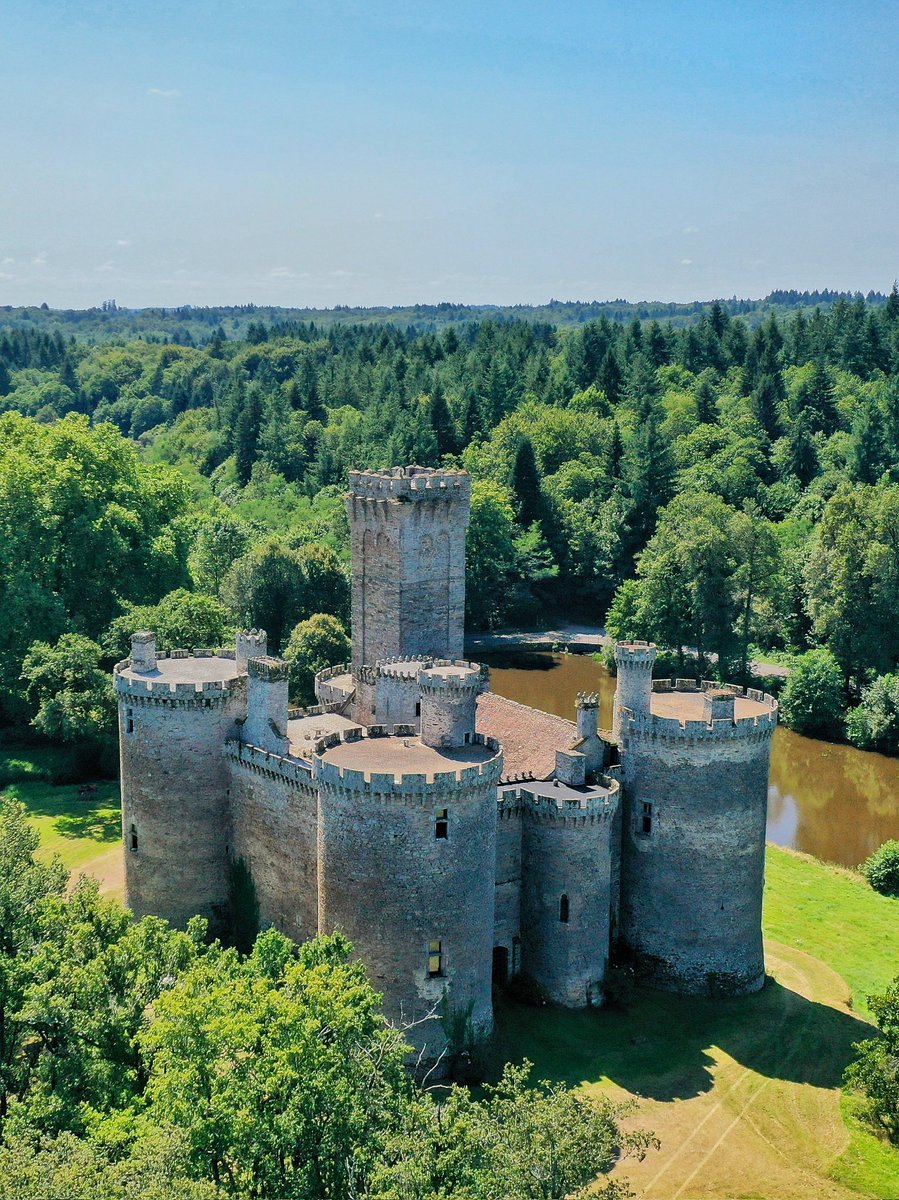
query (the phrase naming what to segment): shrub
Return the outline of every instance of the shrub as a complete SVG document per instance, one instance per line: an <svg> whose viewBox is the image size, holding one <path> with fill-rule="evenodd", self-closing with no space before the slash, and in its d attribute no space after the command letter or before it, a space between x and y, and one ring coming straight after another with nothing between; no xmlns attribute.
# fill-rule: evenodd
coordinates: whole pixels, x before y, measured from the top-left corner
<svg viewBox="0 0 899 1200"><path fill-rule="evenodd" d="M325 613L317 613L297 624L290 635L284 654L289 664L290 695L294 702L304 706L315 703L314 678L319 671L348 661L351 653L351 645L343 626L337 618Z"/></svg>
<svg viewBox="0 0 899 1200"><path fill-rule="evenodd" d="M877 678L862 694L862 702L848 712L846 720L846 731L848 739L852 744L862 749L877 750L892 754L899 753L899 676L886 674Z"/></svg>
<svg viewBox="0 0 899 1200"><path fill-rule="evenodd" d="M884 895L899 896L899 840L888 840L863 863L859 869L873 889Z"/></svg>
<svg viewBox="0 0 899 1200"><path fill-rule="evenodd" d="M844 713L843 678L838 662L829 650L816 649L807 652L796 659L780 700L780 715L785 724L798 732L806 734L834 734L839 730Z"/></svg>

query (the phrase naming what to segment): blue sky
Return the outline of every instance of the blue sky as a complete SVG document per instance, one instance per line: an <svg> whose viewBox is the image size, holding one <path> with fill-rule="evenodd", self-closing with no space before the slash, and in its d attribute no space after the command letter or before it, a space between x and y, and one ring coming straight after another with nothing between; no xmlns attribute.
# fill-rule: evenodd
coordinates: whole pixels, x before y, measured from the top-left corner
<svg viewBox="0 0 899 1200"><path fill-rule="evenodd" d="M676 299L762 295L774 287L888 289L899 270L899 3L825 0L515 3L239 0L0 0L0 302L84 306L114 297L120 305L262 303L313 305L437 302L541 302L550 299Z"/></svg>

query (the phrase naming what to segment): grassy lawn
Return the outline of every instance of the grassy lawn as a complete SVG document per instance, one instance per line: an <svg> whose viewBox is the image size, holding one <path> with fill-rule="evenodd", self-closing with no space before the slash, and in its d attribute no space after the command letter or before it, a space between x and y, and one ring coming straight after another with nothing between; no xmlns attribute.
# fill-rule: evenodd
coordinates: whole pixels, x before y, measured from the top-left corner
<svg viewBox="0 0 899 1200"><path fill-rule="evenodd" d="M852 1043L870 1035L865 999L899 973L899 901L879 897L856 874L769 846L765 918L769 983L760 994L740 1000L712 1002L641 991L625 1011L569 1012L507 1004L498 1015L497 1061L532 1059L536 1075L638 1101L639 1109L633 1123L655 1130L663 1145L642 1164L624 1162L620 1170L648 1200L761 1196L769 1200L792 1200L806 1197L899 1196L899 1153L874 1138L857 1118L854 1098L839 1095L843 1070L853 1055Z"/></svg>
<svg viewBox="0 0 899 1200"><path fill-rule="evenodd" d="M69 870L76 870L116 844L121 836L118 781L97 781L95 794L81 796L78 783L53 783L57 779L71 778L74 771L72 755L67 749L55 747L0 746L0 790L25 804L31 822L41 839L38 857L48 859L57 854Z"/></svg>

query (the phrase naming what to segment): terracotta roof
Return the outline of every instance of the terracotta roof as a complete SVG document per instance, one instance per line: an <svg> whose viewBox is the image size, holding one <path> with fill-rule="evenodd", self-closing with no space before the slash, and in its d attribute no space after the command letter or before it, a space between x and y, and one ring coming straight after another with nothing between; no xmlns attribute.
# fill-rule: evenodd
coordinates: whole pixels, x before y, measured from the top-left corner
<svg viewBox="0 0 899 1200"><path fill-rule="evenodd" d="M477 711L477 728L479 732L497 738L503 747L504 757L504 779L514 775L525 775L541 780L549 778L555 770L555 751L561 749L569 749L577 737L577 728L575 724L562 718L525 706L494 693L486 693L479 697Z"/></svg>

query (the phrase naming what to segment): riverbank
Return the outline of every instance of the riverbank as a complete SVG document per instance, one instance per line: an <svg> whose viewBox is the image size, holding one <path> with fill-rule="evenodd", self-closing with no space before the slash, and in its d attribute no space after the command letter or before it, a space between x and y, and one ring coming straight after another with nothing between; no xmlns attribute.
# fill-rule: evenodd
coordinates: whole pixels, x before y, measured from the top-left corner
<svg viewBox="0 0 899 1200"><path fill-rule="evenodd" d="M474 657L479 652L497 652L505 650L555 650L563 652L589 653L602 651L606 647L614 644L614 639L607 635L602 627L560 622L556 627L536 630L514 628L468 635L465 640L466 653ZM789 669L781 664L754 659L749 666L754 674L785 678L789 676ZM710 660L715 661L717 656L711 655Z"/></svg>

